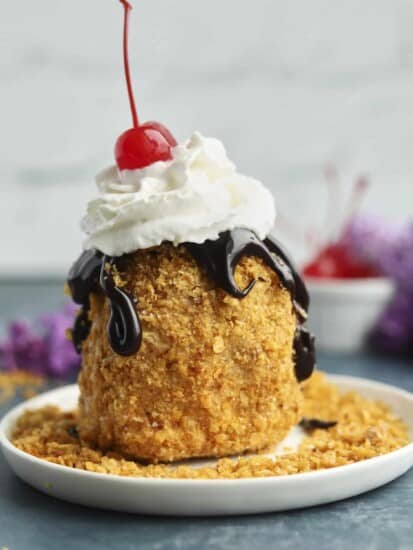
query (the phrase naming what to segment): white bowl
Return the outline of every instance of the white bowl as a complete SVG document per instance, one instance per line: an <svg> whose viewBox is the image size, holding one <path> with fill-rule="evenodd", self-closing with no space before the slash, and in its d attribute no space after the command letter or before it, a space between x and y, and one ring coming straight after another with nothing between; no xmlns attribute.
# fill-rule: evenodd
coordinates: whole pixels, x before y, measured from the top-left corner
<svg viewBox="0 0 413 550"><path fill-rule="evenodd" d="M310 296L310 305L308 325L316 337L317 349L329 351L348 352L360 350L364 345L366 336L390 300L394 292L394 283L389 278L339 279L323 279L306 277L306 283Z"/></svg>

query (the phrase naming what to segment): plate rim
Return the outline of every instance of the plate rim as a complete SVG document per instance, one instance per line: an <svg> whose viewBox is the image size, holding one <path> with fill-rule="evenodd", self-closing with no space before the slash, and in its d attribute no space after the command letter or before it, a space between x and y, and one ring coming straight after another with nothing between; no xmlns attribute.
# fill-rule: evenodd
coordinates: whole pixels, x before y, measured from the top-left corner
<svg viewBox="0 0 413 550"><path fill-rule="evenodd" d="M319 477L323 478L331 476L347 475L352 471L357 476L357 470L362 470L378 463L383 464L398 457L403 458L413 452L413 439L405 446L385 454L366 459L350 464L308 472L304 472L282 476L274 476L237 478L233 479L171 478L128 476L95 472L53 463L30 454L17 448L11 441L6 433L6 429L9 423L15 421L21 415L24 410L30 409L32 403L36 409L36 401L44 399L47 395L77 389L77 384L70 384L46 391L10 409L0 420L0 445L4 454L8 453L17 455L21 459L66 475L76 475L86 478L99 479L106 482L115 481L119 483L138 485L167 485L172 488L181 487L210 487L216 485L222 486L276 483L282 485L305 479L310 480ZM363 385L373 389L392 391L413 403L413 393L394 385L362 377L346 375L325 373L327 379L337 383L353 383L361 388Z"/></svg>

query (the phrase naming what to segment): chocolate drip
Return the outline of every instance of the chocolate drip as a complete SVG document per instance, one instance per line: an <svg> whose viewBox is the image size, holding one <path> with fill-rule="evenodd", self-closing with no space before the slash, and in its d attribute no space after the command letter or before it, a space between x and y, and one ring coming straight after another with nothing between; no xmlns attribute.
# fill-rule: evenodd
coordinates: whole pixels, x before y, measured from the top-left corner
<svg viewBox="0 0 413 550"><path fill-rule="evenodd" d="M315 342L314 336L302 325L307 319L307 314L310 302L308 292L304 282L302 278L297 271L293 263L276 239L270 235L264 242L272 252L282 258L291 271L294 280L295 286L293 297L294 308L299 322L294 336L295 372L298 381L300 382L309 378L313 371L316 363Z"/></svg>
<svg viewBox="0 0 413 550"><path fill-rule="evenodd" d="M295 293L295 284L291 271L283 260L278 256L272 254L265 244L258 239L254 233L246 229L237 229L222 233L217 240L208 240L201 244L185 243L186 247L195 259L207 272L210 277L223 289L233 296L239 298L245 298L256 284L256 280L251 281L245 289L240 289L235 280L235 269L243 256L253 256L261 258L264 262L276 272L282 285L291 293Z"/></svg>
<svg viewBox="0 0 413 550"><path fill-rule="evenodd" d="M338 422L336 421L325 421L320 419L314 418L309 418L303 417L299 424L304 430L310 432L316 429L322 429L326 430L336 426Z"/></svg>
<svg viewBox="0 0 413 550"><path fill-rule="evenodd" d="M120 355L131 355L139 350L142 334L140 323L131 298L127 293L116 286L110 273L105 270L107 264L113 265L115 260L102 254L95 250L89 250L82 253L69 272L68 283L74 301L82 307L76 319L71 333L76 350L80 353L83 341L87 338L91 327L91 323L88 317L88 312L90 308L89 293L102 291L110 301L111 313L108 325L108 336L112 349Z"/></svg>
<svg viewBox="0 0 413 550"><path fill-rule="evenodd" d="M107 329L109 341L113 350L120 355L131 355L137 352L140 348L142 337L142 332L140 322L131 298L125 291L117 287L112 277L106 269L107 262L112 266L115 260L104 255L102 263L100 275L100 286L110 302L111 313Z"/></svg>
<svg viewBox="0 0 413 550"><path fill-rule="evenodd" d="M89 250L82 253L82 254L72 267L69 273L68 280L68 284L74 302L82 306L80 311L76 318L72 332L72 337L76 351L80 354L82 343L87 337L90 331L91 323L88 317L88 312L90 307L89 296L90 292L94 292L98 291L99 285L99 276L102 263L102 255L98 252L94 250Z"/></svg>
<svg viewBox="0 0 413 550"><path fill-rule="evenodd" d="M269 237L263 242L250 230L240 228L222 233L216 241L208 240L201 244L185 243L184 245L197 262L222 289L237 298L245 298L253 288L257 281L253 280L243 289L238 286L235 280L235 270L240 260L247 255L261 258L277 275L282 286L290 292L299 324L294 337L295 373L298 381L303 381L311 375L315 364L314 338L303 325L307 317L309 299L305 284L286 253L275 239ZM91 250L83 253L70 271L68 282L74 301L82 306L73 329L73 338L76 349L80 352L82 344L89 334L91 324L88 317L90 292L102 292L109 299L111 311L107 332L111 347L119 355L132 355L139 350L142 338L142 330L133 301L126 291L117 287L112 277L110 268L119 259L106 256L95 250Z"/></svg>
<svg viewBox="0 0 413 550"><path fill-rule="evenodd" d="M90 292L97 291L99 282L99 277L103 254L95 250L88 250L83 252L79 258L72 267L69 273L68 280L68 284L74 301L78 304L83 304L88 301Z"/></svg>
<svg viewBox="0 0 413 550"><path fill-rule="evenodd" d="M314 369L316 363L315 342L314 336L302 325L307 319L307 314L310 302L308 292L304 282L302 278L297 271L293 263L276 239L270 235L264 242L272 252L282 258L291 271L295 284L295 291L293 295L293 301L296 314L299 322L294 337L295 371L296 377L299 382L306 380L310 377Z"/></svg>
<svg viewBox="0 0 413 550"><path fill-rule="evenodd" d="M67 428L67 432L69 436L75 439L78 439L79 437L78 431L76 425L72 425Z"/></svg>
<svg viewBox="0 0 413 550"><path fill-rule="evenodd" d="M299 325L296 330L293 343L295 355L295 373L298 381L300 382L310 377L314 369L316 362L315 345L315 341L314 337L303 325Z"/></svg>
<svg viewBox="0 0 413 550"><path fill-rule="evenodd" d="M304 282L286 253L278 242L272 237L268 237L264 242L260 241L254 233L249 230L240 228L222 233L216 241L208 240L201 244L188 243L184 244L194 258L207 272L210 277L222 288L235 297L242 298L246 297L256 283L256 280L251 281L245 289L240 289L235 282L235 268L243 256L253 256L261 258L268 266L276 272L283 287L289 291L292 297L295 312L299 323L294 336L295 373L298 381L302 381L310 377L315 365L315 353L314 338L302 324L306 321L309 304L309 296Z"/></svg>
<svg viewBox="0 0 413 550"><path fill-rule="evenodd" d="M306 320L309 304L309 297L307 289L303 280L297 271L292 261L283 249L280 243L273 237L269 236L264 242L271 252L272 252L282 259L289 268L294 280L295 286L293 297L297 314L301 316L304 314L304 318L301 320Z"/></svg>

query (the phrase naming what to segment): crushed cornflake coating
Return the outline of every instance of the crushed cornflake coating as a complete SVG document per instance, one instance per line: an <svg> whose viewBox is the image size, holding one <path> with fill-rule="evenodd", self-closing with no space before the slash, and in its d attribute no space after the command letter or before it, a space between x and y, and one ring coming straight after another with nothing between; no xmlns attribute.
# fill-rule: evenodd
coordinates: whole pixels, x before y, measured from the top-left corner
<svg viewBox="0 0 413 550"><path fill-rule="evenodd" d="M36 394L38 389L44 385L45 381L44 377L27 372L23 370L16 370L8 372L0 372L0 403L3 403L13 398L19 391L25 399L32 397Z"/></svg>
<svg viewBox="0 0 413 550"><path fill-rule="evenodd" d="M253 477L282 476L330 468L349 464L393 451L409 444L408 427L382 403L369 400L354 392L342 394L334 385L327 381L323 374L318 372L304 386L304 416L337 421L337 425L327 430L317 429L304 438L296 451L272 459L265 456L244 456L237 459L225 458L218 460L215 466L196 468L189 465L174 466L169 464L144 465L127 459L114 452L103 453L79 441L76 428L77 422L77 411L64 412L53 406L48 406L38 410L25 412L18 421L13 438L14 445L23 451L53 463L98 473L135 477L210 479L231 479Z"/></svg>
<svg viewBox="0 0 413 550"><path fill-rule="evenodd" d="M245 288L254 280L254 290L241 300L233 297L217 285L197 263L185 247L175 247L168 242L152 249L140 250L116 260L117 264L106 264L117 286L123 288L135 303L142 328L142 344L138 353L126 356L116 353L110 346L107 327L111 313L109 301L100 293L91 293L88 319L91 323L90 333L82 345L82 366L78 380L80 391L78 432L83 441L91 447L114 451L137 461L158 462L174 462L192 457L222 457L257 451L283 440L291 428L300 420L302 395L296 376L293 355L293 341L297 323L289 292L281 286L277 274L259 258L243 257L237 266L235 277L238 287Z"/></svg>

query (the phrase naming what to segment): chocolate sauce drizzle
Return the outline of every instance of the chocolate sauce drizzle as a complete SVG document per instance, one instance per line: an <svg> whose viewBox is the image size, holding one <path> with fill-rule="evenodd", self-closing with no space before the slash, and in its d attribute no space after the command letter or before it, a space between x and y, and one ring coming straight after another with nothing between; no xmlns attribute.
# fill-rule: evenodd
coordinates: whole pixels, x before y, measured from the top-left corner
<svg viewBox="0 0 413 550"><path fill-rule="evenodd" d="M299 322L294 338L295 372L298 382L307 379L313 371L315 364L314 338L302 324L306 321L309 302L309 297L304 283L291 261L276 240L270 237L262 241L250 230L240 228L221 233L217 240L208 240L201 244L187 243L183 245L217 285L236 298L244 299L258 282L254 279L243 289L238 286L235 280L235 270L240 260L246 256L258 257L276 273L282 286L291 293L295 313ZM95 250L90 250L83 253L71 269L68 280L74 301L82 306L72 331L75 348L80 352L83 341L87 338L91 324L87 314L90 307L89 296L90 292L103 292L110 302L111 312L107 331L110 344L113 350L120 355L132 355L139 350L142 338L142 330L133 300L128 293L117 287L111 274L113 265L119 258L106 256Z"/></svg>
<svg viewBox="0 0 413 550"><path fill-rule="evenodd" d="M72 337L76 350L80 353L82 344L89 334L91 323L88 317L90 306L89 293L101 291L109 300L111 311L107 329L108 336L111 347L118 354L127 356L136 353L140 348L142 337L140 321L132 300L128 293L117 287L110 273L116 259L103 255L95 250L89 250L84 252L73 266L69 273L68 284L74 301L82 307L76 319L72 332Z"/></svg>
<svg viewBox="0 0 413 550"><path fill-rule="evenodd" d="M246 229L235 229L237 230L222 232L217 240L208 240L201 244L186 243L185 246L194 258L207 272L210 277L223 289L233 296L239 298L246 297L258 281L252 280L245 289L240 289L235 282L235 270L242 257L253 256L260 258L277 273L281 283L289 292L294 293L295 284L292 272L281 258L272 254L264 242L260 241L254 233Z"/></svg>
<svg viewBox="0 0 413 550"><path fill-rule="evenodd" d="M76 318L72 331L72 338L76 351L80 354L82 344L89 334L91 326L91 322L88 317L88 312L90 308L89 296L91 292L99 292L99 276L102 265L102 261L103 255L95 250L86 250L81 255L72 267L69 273L67 282L70 289L73 301L77 304L81 305L82 307Z"/></svg>
<svg viewBox="0 0 413 550"><path fill-rule="evenodd" d="M142 331L139 318L132 299L128 293L117 287L112 277L110 269L115 264L115 258L104 256L102 262L102 266L99 280L101 289L110 301L111 312L107 330L110 344L113 350L118 354L127 356L132 355L138 351L140 347L142 338ZM105 269L108 265L109 270Z"/></svg>
<svg viewBox="0 0 413 550"><path fill-rule="evenodd" d="M339 423L336 421L326 421L316 418L311 418L303 417L299 424L306 432L311 432L317 429L322 429L327 430L335 426Z"/></svg>
<svg viewBox="0 0 413 550"><path fill-rule="evenodd" d="M292 297L295 312L299 322L294 337L295 373L298 381L303 381L311 376L316 362L314 338L303 325L307 318L309 303L309 296L304 282L280 244L271 236L261 242L251 230L240 228L222 233L217 240L208 240L201 244L188 243L184 244L194 258L207 272L210 277L222 288L234 297L243 298L247 296L257 282L253 279L244 290L237 286L235 279L235 270L242 257L249 256L259 257L278 275L281 285L289 291Z"/></svg>

